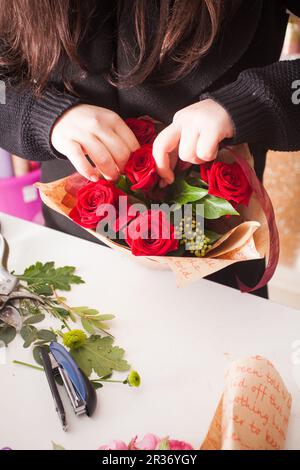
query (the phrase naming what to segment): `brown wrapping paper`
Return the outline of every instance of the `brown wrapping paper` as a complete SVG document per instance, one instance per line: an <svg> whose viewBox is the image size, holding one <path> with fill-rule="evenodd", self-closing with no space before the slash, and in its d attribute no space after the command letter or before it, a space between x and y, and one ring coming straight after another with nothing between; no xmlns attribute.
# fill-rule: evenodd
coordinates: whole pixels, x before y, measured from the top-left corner
<svg viewBox="0 0 300 470"><path fill-rule="evenodd" d="M224 391L206 437L201 446L200 450L280 450L284 449L291 407L292 398L279 374L271 363L263 357L258 356L233 362L226 375Z"/></svg>
<svg viewBox="0 0 300 470"><path fill-rule="evenodd" d="M115 242L93 231L85 229L91 234L108 246L134 258L134 259L151 268L158 269L170 269L175 273L178 286L182 286L192 281L195 281L222 269L236 262L262 258L266 255L268 243L268 230L265 217L256 197L254 193L251 199L249 207L244 209L242 214L244 222L230 229L215 245L207 257L203 258L181 257L134 257L128 248L119 245ZM75 201L73 198L66 193L65 186L67 178L65 178L54 182L46 184L39 183L38 186L42 200L48 206L59 213L67 217ZM253 160L247 145L235 147L235 151L242 155L245 160L252 166ZM219 155L219 158L228 161L232 161L232 155L224 149Z"/></svg>

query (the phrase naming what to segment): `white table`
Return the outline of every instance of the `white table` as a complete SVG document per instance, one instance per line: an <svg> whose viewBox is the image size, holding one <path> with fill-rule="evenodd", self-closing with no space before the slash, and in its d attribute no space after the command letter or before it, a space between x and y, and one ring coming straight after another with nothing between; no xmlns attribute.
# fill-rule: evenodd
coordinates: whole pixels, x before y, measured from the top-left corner
<svg viewBox="0 0 300 470"><path fill-rule="evenodd" d="M74 265L86 281L85 285L76 286L67 297L71 305L86 305L117 314L112 331L116 338L116 343L126 349L129 362L140 372L143 382L139 390L116 384L107 384L99 393L99 408L93 418L75 418L71 409L67 406L70 430L66 433L61 430L43 373L10 363L14 359L32 362L31 352L23 349L21 340L10 344L6 365L0 365L0 448L6 445L18 449L51 449L51 440L71 449L94 449L114 438L127 441L136 434L143 435L148 432L186 440L198 447L206 433L223 388L223 377L230 360L260 353L273 362L281 374L294 398L286 448L300 449L300 391L296 384L295 373L300 372L292 363L292 343L300 338L300 312L204 280L177 290L172 272L149 270L122 256L98 245L0 214L1 229L11 248L9 267L17 272L37 261L54 261L59 265Z"/></svg>

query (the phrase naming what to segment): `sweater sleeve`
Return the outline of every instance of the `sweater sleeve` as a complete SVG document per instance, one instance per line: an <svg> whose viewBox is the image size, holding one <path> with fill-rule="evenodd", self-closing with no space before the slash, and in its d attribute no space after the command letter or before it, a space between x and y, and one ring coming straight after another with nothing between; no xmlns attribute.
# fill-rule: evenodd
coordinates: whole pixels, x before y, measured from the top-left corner
<svg viewBox="0 0 300 470"><path fill-rule="evenodd" d="M0 119L0 146L8 151L26 159L41 161L49 160L62 157L52 146L50 140L51 131L54 124L58 117L65 111L71 107L79 103L79 99L68 94L61 93L54 88L48 87L39 98L34 95L31 90L20 86L10 86L3 81L1 82Z"/></svg>
<svg viewBox="0 0 300 470"><path fill-rule="evenodd" d="M234 125L235 137L227 142L231 144L246 143L253 144L257 143L262 144L270 149L280 151L295 151L300 149L300 60L278 62L266 67L246 70L240 74L236 81L216 91L202 95L199 99L212 98L226 109L231 117Z"/></svg>

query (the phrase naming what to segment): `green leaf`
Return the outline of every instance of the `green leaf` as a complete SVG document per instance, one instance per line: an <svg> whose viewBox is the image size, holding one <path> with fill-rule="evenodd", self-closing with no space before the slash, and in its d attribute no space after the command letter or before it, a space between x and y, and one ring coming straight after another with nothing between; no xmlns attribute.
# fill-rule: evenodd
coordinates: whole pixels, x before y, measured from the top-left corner
<svg viewBox="0 0 300 470"><path fill-rule="evenodd" d="M70 290L72 284L80 284L84 282L79 276L75 275L75 268L70 266L56 268L54 262L49 262L44 264L38 261L35 265L33 265L26 269L23 275L17 276L19 280L26 282L29 286L41 295L43 291L45 295L49 295L52 293L52 289L56 289L66 291Z"/></svg>
<svg viewBox="0 0 300 470"><path fill-rule="evenodd" d="M123 358L125 351L119 347L113 346L113 338L109 337L92 336L87 339L83 346L78 349L71 351L72 356L78 365L88 377L89 377L94 369L98 376L102 376L110 374L113 370L118 371L126 371L130 369L130 365Z"/></svg>
<svg viewBox="0 0 300 470"><path fill-rule="evenodd" d="M16 329L9 325L5 325L0 327L0 340L3 341L6 346L14 340L16 336Z"/></svg>
<svg viewBox="0 0 300 470"><path fill-rule="evenodd" d="M185 245L183 244L184 245L179 245L178 249L168 253L166 256L171 257L182 257L186 251Z"/></svg>
<svg viewBox="0 0 300 470"><path fill-rule="evenodd" d="M26 326L23 326L20 332L22 339L23 337L24 342L23 347L26 348L30 347L30 346L37 338L38 331L34 326L28 325L24 325Z"/></svg>
<svg viewBox="0 0 300 470"><path fill-rule="evenodd" d="M210 195L207 195L202 201L204 204L204 218L211 220L217 219L225 215L240 215L234 208L227 200Z"/></svg>
<svg viewBox="0 0 300 470"><path fill-rule="evenodd" d="M89 316L93 317L97 315L99 315L99 311L95 309L91 309L91 308L84 306L80 306L82 307L72 307L72 311L78 315L82 317L89 317Z"/></svg>
<svg viewBox="0 0 300 470"><path fill-rule="evenodd" d="M85 330L90 334L94 334L96 329L100 330L105 331L109 330L111 328L104 322L112 320L116 317L111 314L100 314L100 312L94 309L91 309L87 307L83 306L84 307L73 307L72 312L80 316L82 325Z"/></svg>
<svg viewBox="0 0 300 470"><path fill-rule="evenodd" d="M40 313L29 317L24 320L23 324L25 325L29 325L36 324L41 322L45 319L45 315Z"/></svg>
<svg viewBox="0 0 300 470"><path fill-rule="evenodd" d="M97 317L97 321L109 321L114 319L115 317L115 315L111 314L101 314Z"/></svg>
<svg viewBox="0 0 300 470"><path fill-rule="evenodd" d="M91 382L93 386L95 389L96 390L97 390L103 387L103 384L99 382L93 381Z"/></svg>
<svg viewBox="0 0 300 470"><path fill-rule="evenodd" d="M57 337L52 331L43 329L45 330L42 330L38 331L37 336L38 339L43 340L48 342L55 341L56 341Z"/></svg>
<svg viewBox="0 0 300 470"><path fill-rule="evenodd" d="M63 308L52 307L52 308L59 317L64 320L65 319L69 317L70 315L69 311Z"/></svg>
<svg viewBox="0 0 300 470"><path fill-rule="evenodd" d="M41 358L41 353L40 355L41 347L39 346L35 346L33 349L33 357L36 363L42 366L44 366L43 362ZM49 345L48 347L47 345L42 347L45 348L49 351L50 351Z"/></svg>
<svg viewBox="0 0 300 470"><path fill-rule="evenodd" d="M92 335L95 334L95 329L90 321L86 319L82 318L81 321L82 326L86 332Z"/></svg>
<svg viewBox="0 0 300 470"><path fill-rule="evenodd" d="M115 316L111 314L101 314L98 310L89 308L89 307L84 306L82 307L72 307L72 311L78 315L79 316L83 318L100 321L107 321L112 320L116 317Z"/></svg>
<svg viewBox="0 0 300 470"><path fill-rule="evenodd" d="M119 189L127 194L130 194L131 192L131 184L128 180L128 179L125 175L121 175L116 185Z"/></svg>
<svg viewBox="0 0 300 470"><path fill-rule="evenodd" d="M188 183L192 185L193 186L199 186L204 188L208 188L208 183L207 183L200 178L198 177L192 176L187 179Z"/></svg>
<svg viewBox="0 0 300 470"><path fill-rule="evenodd" d="M106 380L111 379L112 375L112 372L111 374L103 376L104 377L100 377L101 380Z"/></svg>
<svg viewBox="0 0 300 470"><path fill-rule="evenodd" d="M173 202L183 205L192 202L196 202L202 200L208 193L207 189L195 186L192 186L183 179L180 178L175 181L172 199Z"/></svg>
<svg viewBox="0 0 300 470"><path fill-rule="evenodd" d="M45 296L49 297L52 296L53 292L53 290L51 286L47 285L43 285L35 284L36 285L32 285L31 288L37 295L41 296Z"/></svg>

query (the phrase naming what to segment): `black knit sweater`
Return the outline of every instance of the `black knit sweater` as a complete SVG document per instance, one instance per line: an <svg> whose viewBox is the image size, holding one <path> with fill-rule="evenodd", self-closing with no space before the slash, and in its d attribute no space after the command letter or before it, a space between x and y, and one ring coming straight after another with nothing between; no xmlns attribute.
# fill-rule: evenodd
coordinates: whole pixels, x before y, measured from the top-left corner
<svg viewBox="0 0 300 470"><path fill-rule="evenodd" d="M210 52L193 72L173 85L160 87L150 79L141 85L131 89L118 89L109 84L105 78L114 57L120 72L125 72L129 66L125 59L120 46L123 35L134 46L134 37L130 1L126 0L120 20L117 27L115 8L116 0L101 0L80 47L80 53L89 70L85 78L79 79L70 66L69 75L78 96L64 93L61 82L55 74L40 100L29 90L22 90L18 87L7 87L6 105L0 105L0 146L27 159L43 161L43 180L48 181L59 178L71 173L73 169L69 162L59 159L50 142L51 130L56 120L64 111L80 102L110 108L124 118L147 114L167 124L171 122L176 111L209 96L225 107L231 116L235 127L235 136L231 143L249 143L254 154L257 173L262 177L267 149L291 151L300 149L300 105L292 102L293 83L300 79L300 60L284 62L278 62L284 39L288 18L287 9L300 16L300 0L242 0L241 5L224 27ZM47 223L52 227L82 236L87 236L69 222L47 209L45 213Z"/></svg>

